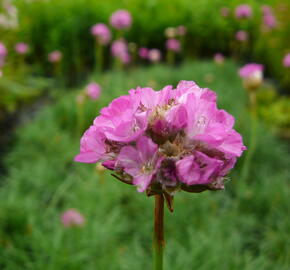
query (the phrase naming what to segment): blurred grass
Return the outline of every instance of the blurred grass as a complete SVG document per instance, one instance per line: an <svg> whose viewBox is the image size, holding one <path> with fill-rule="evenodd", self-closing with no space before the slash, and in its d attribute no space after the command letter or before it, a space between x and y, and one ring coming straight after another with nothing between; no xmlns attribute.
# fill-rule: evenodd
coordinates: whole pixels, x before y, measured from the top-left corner
<svg viewBox="0 0 290 270"><path fill-rule="evenodd" d="M77 164L72 160L78 150L81 133L77 128L76 96L81 90L76 90L68 93L61 91L55 94L56 103L43 108L35 119L19 128L16 137L16 142L4 160L9 172L1 181L0 198L0 269L30 269L55 270L62 269L151 269L153 200L137 192L135 188L123 184L106 174L104 184L96 172L94 164ZM230 176L231 180L227 185L225 191L198 194L178 193L175 199L175 211L172 215L166 210L166 238L165 269L193 269L206 270L213 269L254 270L258 269L285 270L290 268L289 211L290 194L288 165L290 158L285 145L268 132L260 122L258 129L259 136L257 149L250 170L250 177L243 182L239 180L243 157L239 161L236 168ZM160 66L136 69L126 73L114 72L105 73L102 77L92 75L103 87L102 99L95 101L88 101L85 105L85 127L88 127L100 109L113 98L126 93L131 87L152 85L157 90L167 84L175 84L181 79L197 81L202 87L208 87L218 92L218 105L233 114L237 118L236 129L243 134L246 146L249 136L249 115L246 107L247 99L237 74L237 67L231 62L226 62L224 66L220 67L208 62L189 62L175 68ZM60 216L67 208L77 208L86 217L86 225L81 228L63 228L60 222Z"/></svg>

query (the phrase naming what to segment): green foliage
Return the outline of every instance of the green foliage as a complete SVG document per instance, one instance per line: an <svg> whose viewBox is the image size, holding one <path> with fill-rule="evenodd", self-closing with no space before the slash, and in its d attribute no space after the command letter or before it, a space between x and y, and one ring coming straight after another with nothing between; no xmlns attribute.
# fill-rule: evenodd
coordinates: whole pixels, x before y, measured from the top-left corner
<svg viewBox="0 0 290 270"><path fill-rule="evenodd" d="M0 254L0 269L25 269L67 269L71 270L88 269L105 269L112 270L151 269L151 257L153 220L153 200L137 192L135 188L119 182L107 173L103 176L96 172L95 165L74 163L72 159L79 147L80 132L77 128L77 114L76 97L82 90L66 93L57 93L56 104L43 109L34 120L20 128L17 133L15 145L4 160L9 172L1 183L0 195L1 213L1 223L10 225L12 232L3 229L5 225L1 225ZM271 135L260 123L258 127L259 138L253 164L251 164L249 178L243 182L239 180L243 158L239 160L236 168L230 176L231 180L227 185L225 191L196 194L178 193L175 200L175 213L166 212L165 223L166 233L165 269L203 269L287 270L290 266L289 217L290 186L288 182L290 157L285 151L285 146ZM103 87L102 98L96 102L87 100L84 105L85 127L89 126L101 107L107 104L113 98L125 93L128 89L138 86L153 85L157 90L167 84L175 84L182 79L197 81L201 86L214 89L218 94L218 105L227 110L237 118L236 128L243 134L246 146L249 140L249 115L246 109L247 98L237 75L237 69L233 63L227 61L222 68L207 62L194 62L174 68L159 66L135 70L128 73L110 72L101 77L94 77ZM60 215L69 208L76 208L86 217L86 224L79 228L64 228L60 222ZM9 239L9 245L3 245L3 239ZM24 233L28 225L29 233Z"/></svg>
<svg viewBox="0 0 290 270"><path fill-rule="evenodd" d="M249 31L251 39L243 59L244 60L259 61L267 65L267 71L279 80L286 76L285 70L282 66L282 59L288 50L290 22L288 14L290 9L289 3L273 0L262 1L254 0L243 1L239 0L230 1L216 0L172 0L150 1L126 0L121 1L111 0L104 1L86 0L61 0L35 1L31 2L20 0L15 2L19 8L20 21L18 35L14 35L14 40L8 39L11 46L19 40L27 41L32 47L30 61L38 66L38 71L44 74L50 74L52 67L47 62L47 53L57 49L62 51L64 55L64 60L62 64L62 71L68 78L76 80L86 74L94 65L94 39L90 33L90 27L94 24L100 22L108 23L111 13L116 10L122 8L128 9L133 15L133 27L125 33L125 37L131 42L135 42L140 46L156 47L164 50L165 38L163 32L169 26L185 25L188 29L186 37L184 55L190 58L197 56L210 57L216 52L220 51L228 55L234 54L237 46L234 37L236 31L242 29ZM262 16L261 5L268 4L272 6L279 23L279 28L268 32L261 31ZM246 3L251 4L254 16L248 20L239 21L234 18L234 10L237 5ZM231 13L229 17L225 18L220 15L220 9L225 6L229 7ZM110 63L109 49L106 55L106 64ZM289 81L285 81L285 86L289 85Z"/></svg>

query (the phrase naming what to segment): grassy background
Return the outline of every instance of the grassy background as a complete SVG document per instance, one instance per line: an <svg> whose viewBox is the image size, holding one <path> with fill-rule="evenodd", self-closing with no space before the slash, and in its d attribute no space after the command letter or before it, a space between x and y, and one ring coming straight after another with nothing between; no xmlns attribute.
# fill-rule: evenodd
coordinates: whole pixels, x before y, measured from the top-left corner
<svg viewBox="0 0 290 270"><path fill-rule="evenodd" d="M153 220L153 199L137 192L135 188L120 183L107 174L102 176L96 172L94 164L80 164L72 162L73 156L77 153L81 134L77 116L76 96L82 90L77 90L67 93L56 89L54 94L55 104L47 104L32 121L19 128L15 136L15 143L4 160L9 172L0 181L0 268L5 270L40 269L45 270L110 269L150 269ZM274 137L259 122L258 129L258 144L247 179L241 179L240 174L244 158L240 159L236 168L231 175L225 191L198 194L178 193L175 199L175 211L172 215L166 210L166 236L165 269L191 269L208 270L212 269L251 270L287 270L290 266L289 214L290 192L288 166L290 161L285 144ZM124 94L132 87L152 85L156 90L167 84L176 84L180 79L194 80L204 87L208 87L218 92L219 106L227 110L237 118L236 129L243 134L246 146L249 141L250 118L246 108L247 98L237 74L237 67L231 62L227 62L222 68L207 62L189 62L175 68L160 66L132 70L128 73L108 72L101 77L93 76L103 87L102 99L95 101L87 101L84 107L84 128L88 127L102 106L106 105L114 97ZM76 208L86 217L86 226L79 228L64 228L60 222L60 215L69 208Z"/></svg>
<svg viewBox="0 0 290 270"><path fill-rule="evenodd" d="M54 50L61 50L64 55L62 66L62 71L70 81L78 81L93 68L95 60L95 42L90 33L91 26L98 22L109 23L110 14L120 8L129 10L133 18L133 23L131 29L125 32L125 37L130 42L135 42L139 47L144 46L165 50L165 43L164 30L170 26L186 25L188 32L185 39L185 47L182 55L191 58L199 56L210 58L217 52L221 52L227 55L234 55L244 61L256 61L265 64L267 72L280 81L288 74L282 65L282 59L289 50L290 20L288 15L290 8L290 1L270 0L247 0L243 1L237 0L228 1L220 0L151 0L147 1L131 0L109 0L105 1L87 0L54 0L29 2L25 0L16 0L15 4L19 10L19 28L13 32L3 33L4 40L8 42L7 46L13 48L15 43L22 40L30 44L31 48L29 62L34 64L34 72L47 75L51 73L51 66L47 61L47 54ZM271 6L279 24L279 28L269 32L261 32L262 16L261 6L267 4ZM242 28L250 33L250 40L247 50L241 55L236 55L235 51L239 46L235 41L235 33ZM236 6L247 3L253 8L253 17L248 20L238 20L233 16ZM220 9L225 6L229 8L231 14L226 18L221 16ZM111 66L109 50L106 50L107 67ZM285 81L284 87L289 89L289 81ZM114 40L117 34L112 30ZM13 59L13 49L10 53Z"/></svg>

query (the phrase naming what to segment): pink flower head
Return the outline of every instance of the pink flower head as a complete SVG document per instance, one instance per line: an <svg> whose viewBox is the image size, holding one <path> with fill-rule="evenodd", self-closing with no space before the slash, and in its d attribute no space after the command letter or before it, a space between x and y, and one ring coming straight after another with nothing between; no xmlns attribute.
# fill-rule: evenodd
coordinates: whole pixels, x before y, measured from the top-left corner
<svg viewBox="0 0 290 270"><path fill-rule="evenodd" d="M171 194L180 189L188 191L197 188L203 190L210 189L215 190L224 188L223 184L225 176L233 167L237 159L246 148L243 144L241 135L234 130L234 118L225 111L217 108L216 95L213 91L201 88L192 81L181 81L175 90L172 86L167 86L159 91L155 91L151 88L139 88L130 90L128 95L122 96L112 101L108 107L103 108L91 127L85 132L81 140L80 154L75 157L75 161L91 163L100 162L108 169L114 171L115 176L128 184L137 185L138 191L157 192L166 192Z"/></svg>
<svg viewBox="0 0 290 270"><path fill-rule="evenodd" d="M240 19L244 18L248 18L252 16L252 9L249 5L245 4L237 6L235 10L235 14L236 18Z"/></svg>
<svg viewBox="0 0 290 270"><path fill-rule="evenodd" d="M77 210L73 209L69 209L63 213L61 217L61 221L64 227L74 227L74 226L78 227L83 225L85 221L84 218Z"/></svg>
<svg viewBox="0 0 290 270"><path fill-rule="evenodd" d="M145 59L147 59L148 58L149 50L148 48L142 47L141 47L138 52L140 58Z"/></svg>
<svg viewBox="0 0 290 270"><path fill-rule="evenodd" d="M128 46L127 42L123 39L119 39L119 40L114 41L111 46L111 51L112 55L122 61L122 63L126 63L125 64L129 63L131 59L128 50Z"/></svg>
<svg viewBox="0 0 290 270"><path fill-rule="evenodd" d="M0 68L4 65L5 61L5 59L8 53L6 47L3 43L0 42Z"/></svg>
<svg viewBox="0 0 290 270"><path fill-rule="evenodd" d="M178 52L181 50L180 41L176 39L175 39L171 38L173 39L168 39L166 42L166 48L171 51Z"/></svg>
<svg viewBox="0 0 290 270"><path fill-rule="evenodd" d="M99 84L92 82L88 84L86 88L86 92L89 97L94 100L98 99L100 95L101 91L101 88Z"/></svg>
<svg viewBox="0 0 290 270"><path fill-rule="evenodd" d="M273 29L277 27L277 21L275 16L270 6L264 5L263 7L262 5L263 19L263 24L265 28L265 30Z"/></svg>
<svg viewBox="0 0 290 270"><path fill-rule="evenodd" d="M132 18L130 13L126 10L117 10L111 15L110 19L110 23L114 28L119 29L125 29L130 27L132 23Z"/></svg>
<svg viewBox="0 0 290 270"><path fill-rule="evenodd" d="M228 7L222 7L220 10L220 14L224 17L228 17L230 12Z"/></svg>
<svg viewBox="0 0 290 270"><path fill-rule="evenodd" d="M218 64L223 64L224 62L224 58L223 54L219 53L216 53L214 56L214 61Z"/></svg>
<svg viewBox="0 0 290 270"><path fill-rule="evenodd" d="M149 60L154 63L156 63L160 61L161 59L161 54L160 50L156 49L150 49L148 55Z"/></svg>
<svg viewBox="0 0 290 270"><path fill-rule="evenodd" d="M243 78L245 88L248 90L253 90L257 88L262 84L263 80L263 74L264 66L260 64L252 63L244 65L242 68L239 69L239 74L241 78Z"/></svg>
<svg viewBox="0 0 290 270"><path fill-rule="evenodd" d="M176 29L177 35L182 36L184 36L186 34L187 30L187 28L185 26L181 25L179 26L177 26Z"/></svg>
<svg viewBox="0 0 290 270"><path fill-rule="evenodd" d="M290 53L289 53L286 55L285 56L283 59L283 66L287 68L289 68L290 66Z"/></svg>
<svg viewBox="0 0 290 270"><path fill-rule="evenodd" d="M111 33L109 29L106 25L102 23L99 23L92 26L91 30L91 34L96 37L97 41L101 44L105 45L108 44L111 39Z"/></svg>
<svg viewBox="0 0 290 270"><path fill-rule="evenodd" d="M60 51L56 50L57 51L54 51L48 54L48 61L52 63L56 63L61 61L62 59L62 53Z"/></svg>
<svg viewBox="0 0 290 270"><path fill-rule="evenodd" d="M248 37L248 32L243 30L239 30L238 32L237 30L235 37L237 38L235 39L242 42L247 41L249 36Z"/></svg>
<svg viewBox="0 0 290 270"><path fill-rule="evenodd" d="M271 13L272 13L272 11L271 7L267 5L263 5L261 8L261 9L263 13L263 15L265 15Z"/></svg>
<svg viewBox="0 0 290 270"><path fill-rule="evenodd" d="M15 46L15 50L18 54L23 55L27 53L29 49L29 47L26 43L20 42L21 43L17 43Z"/></svg>

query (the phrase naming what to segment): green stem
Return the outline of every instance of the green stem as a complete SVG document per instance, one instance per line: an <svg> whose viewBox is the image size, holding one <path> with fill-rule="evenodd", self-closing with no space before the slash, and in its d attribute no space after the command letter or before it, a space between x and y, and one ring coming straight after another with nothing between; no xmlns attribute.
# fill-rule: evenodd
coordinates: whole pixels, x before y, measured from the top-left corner
<svg viewBox="0 0 290 270"><path fill-rule="evenodd" d="M164 239L164 199L163 194L158 194L156 195L155 196L155 200L154 221L154 270L162 270L163 268L163 259Z"/></svg>
<svg viewBox="0 0 290 270"><path fill-rule="evenodd" d="M256 92L252 90L249 94L251 110L251 128L250 141L247 154L245 158L244 164L242 170L242 181L245 181L248 177L249 172L252 159L253 156L255 152L257 141L257 111Z"/></svg>
<svg viewBox="0 0 290 270"><path fill-rule="evenodd" d="M96 69L100 74L103 69L103 62L104 64L103 57L103 45L101 44L96 44Z"/></svg>

